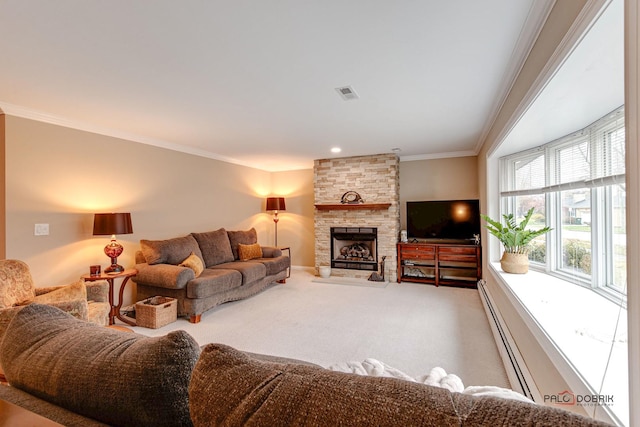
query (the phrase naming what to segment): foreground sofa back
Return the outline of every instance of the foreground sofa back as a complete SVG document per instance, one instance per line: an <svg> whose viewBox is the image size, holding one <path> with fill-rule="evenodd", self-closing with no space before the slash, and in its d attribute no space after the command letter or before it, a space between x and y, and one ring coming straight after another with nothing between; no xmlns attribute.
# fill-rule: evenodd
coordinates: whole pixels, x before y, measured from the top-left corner
<svg viewBox="0 0 640 427"><path fill-rule="evenodd" d="M141 250L136 253L136 268L139 272L133 279L137 286L137 301L158 295L177 298L178 316L189 316L191 323L197 323L204 312L222 303L245 298L263 290L276 282L285 283L290 264L290 258L282 255L281 249L268 246L260 246L257 241L257 234L254 228L247 231L228 231L223 228L217 230L203 233L192 233L186 236L163 240L140 240Z"/></svg>
<svg viewBox="0 0 640 427"><path fill-rule="evenodd" d="M151 338L92 325L74 318L54 307L33 305L19 312L9 325L4 339L0 344L0 361L7 364L7 377L12 386L5 386L0 393L4 398L66 425L81 425L84 416L87 425L144 426L324 426L331 425L354 426L576 426L603 426L607 425L563 410L501 398L469 396L422 384L392 378L368 377L327 370L314 365L244 353L222 344L208 344L201 352L193 339L183 331L173 332L163 337ZM58 407L60 411L42 409L43 400ZM56 418L62 409L67 421ZM78 420L72 418L71 413L78 413Z"/></svg>
<svg viewBox="0 0 640 427"><path fill-rule="evenodd" d="M204 348L193 372L189 394L191 419L196 427L219 425L236 426L325 426L332 425L355 426L458 426L470 427L491 426L534 426L538 427L579 426L603 426L608 425L564 410L503 398L453 393L445 389L394 378L362 376L332 371L322 368L294 363L273 363L258 360L230 347L220 344L209 344Z"/></svg>
<svg viewBox="0 0 640 427"><path fill-rule="evenodd" d="M0 362L4 368L6 377L11 387L80 415L109 425L120 426L191 426L188 404L188 386L191 374L200 352L199 346L192 337L183 331L172 332L162 337L149 337L115 330L79 320L52 306L32 304L17 313L8 326L0 346ZM46 418L52 415L40 413ZM32 406L26 407L31 410L37 410Z"/></svg>

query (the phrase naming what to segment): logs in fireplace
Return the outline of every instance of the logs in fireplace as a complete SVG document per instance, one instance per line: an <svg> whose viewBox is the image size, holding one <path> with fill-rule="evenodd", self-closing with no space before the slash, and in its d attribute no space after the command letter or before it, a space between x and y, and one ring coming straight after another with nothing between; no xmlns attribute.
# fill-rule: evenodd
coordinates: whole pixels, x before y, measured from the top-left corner
<svg viewBox="0 0 640 427"><path fill-rule="evenodd" d="M350 269L373 271L377 271L377 228L369 227L331 227L331 264L332 268Z"/></svg>

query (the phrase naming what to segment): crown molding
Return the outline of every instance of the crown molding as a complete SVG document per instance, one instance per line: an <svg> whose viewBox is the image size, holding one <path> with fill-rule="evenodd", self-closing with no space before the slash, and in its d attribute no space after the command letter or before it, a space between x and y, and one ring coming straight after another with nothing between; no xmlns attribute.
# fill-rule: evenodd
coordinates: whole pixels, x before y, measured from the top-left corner
<svg viewBox="0 0 640 427"><path fill-rule="evenodd" d="M401 156L399 158L401 162L411 161L428 160L433 160L449 158L477 156L478 153L472 150L463 151L451 152L432 154L423 155Z"/></svg>

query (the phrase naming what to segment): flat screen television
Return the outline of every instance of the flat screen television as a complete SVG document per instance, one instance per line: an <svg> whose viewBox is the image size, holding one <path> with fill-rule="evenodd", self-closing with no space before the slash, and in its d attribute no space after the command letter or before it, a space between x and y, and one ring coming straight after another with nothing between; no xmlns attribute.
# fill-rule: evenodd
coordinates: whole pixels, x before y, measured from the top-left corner
<svg viewBox="0 0 640 427"><path fill-rule="evenodd" d="M474 234L480 234L481 225L480 218L479 200L440 200L436 201L407 201L407 234L409 240L439 239L474 240Z"/></svg>

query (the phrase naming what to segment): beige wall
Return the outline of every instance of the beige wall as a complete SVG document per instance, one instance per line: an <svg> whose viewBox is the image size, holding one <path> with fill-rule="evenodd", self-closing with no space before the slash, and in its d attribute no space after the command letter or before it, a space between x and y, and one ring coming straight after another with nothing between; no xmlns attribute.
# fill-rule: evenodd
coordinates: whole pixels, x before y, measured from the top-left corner
<svg viewBox="0 0 640 427"><path fill-rule="evenodd" d="M400 206L401 228L406 229L406 201L469 199L479 199L477 160L475 156L466 157L439 159L400 162Z"/></svg>
<svg viewBox="0 0 640 427"><path fill-rule="evenodd" d="M6 211L6 257L25 260L30 266L37 286L59 285L74 280L87 271L90 264L108 265L108 258L102 253L108 237L92 236L93 213L127 211L132 213L134 233L117 237L126 248L118 262L126 267L132 267L140 239L161 239L220 228L241 229L256 227L261 244L274 244L274 226L271 215L264 211L264 198L269 195L286 196L287 210L281 213L278 225L278 242L280 246L290 246L294 266L314 267L314 202L312 169L272 173L178 152L13 116L6 116L6 130L0 133L6 140L6 162L1 163L6 169ZM401 208L406 200L419 200L478 197L474 157L464 158L400 162L400 186ZM34 236L35 223L50 224L49 236ZM127 303L131 297L131 288L126 295Z"/></svg>
<svg viewBox="0 0 640 427"><path fill-rule="evenodd" d="M292 265L297 266L314 267L314 226L313 222L314 214L313 169L302 170L282 172L276 172L272 174L272 194L286 198L286 211L279 214L280 219L278 223L278 246L291 246ZM273 230L273 220L269 230ZM273 240L269 240L271 245Z"/></svg>
<svg viewBox="0 0 640 427"><path fill-rule="evenodd" d="M279 225L279 245L292 245L294 263L306 262L312 266L313 253L308 253L302 241L312 241L312 222L307 221L313 198L311 170L277 174L96 134L11 116L6 116L6 186L7 258L22 259L30 265L36 286L58 285L74 280L88 271L89 264L99 263L106 267L108 259L102 251L109 237L92 236L93 213L131 211L134 233L117 237L126 249L118 262L126 267L132 267L140 239L161 239L220 228L235 229L256 228L261 244L273 244L273 223L271 215L265 211L264 197L276 192L287 197L287 212L282 215ZM50 228L49 236L34 236L35 223L48 223Z"/></svg>

